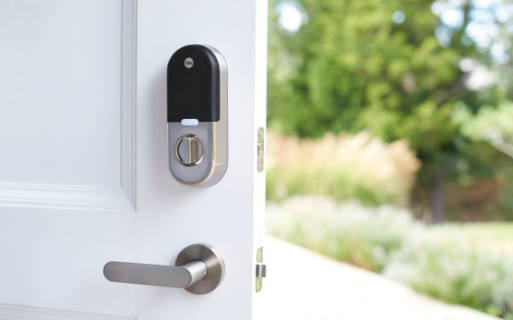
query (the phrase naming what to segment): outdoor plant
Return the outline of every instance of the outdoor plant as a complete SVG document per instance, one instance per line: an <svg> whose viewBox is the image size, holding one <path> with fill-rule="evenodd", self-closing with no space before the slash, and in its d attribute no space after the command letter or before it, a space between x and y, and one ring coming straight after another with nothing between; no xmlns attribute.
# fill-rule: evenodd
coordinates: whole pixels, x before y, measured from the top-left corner
<svg viewBox="0 0 513 320"><path fill-rule="evenodd" d="M400 249L417 224L413 221L406 210L399 210L389 206L383 206L376 208L363 207L358 201L351 201L340 203L328 197L303 196L290 198L280 204L269 203L267 209L267 232L278 237L332 257L364 268L373 271L380 272L389 262L394 253Z"/></svg>
<svg viewBox="0 0 513 320"><path fill-rule="evenodd" d="M389 206L382 206L375 208L364 207L358 201L338 202L327 197L295 196L278 204L269 202L267 210L267 229L268 233L345 262L379 273L408 285L417 291L448 302L465 305L507 319L513 319L513 261L511 257L512 247L509 234L513 234L513 226L494 224L490 225L470 224L426 225L412 219L409 211Z"/></svg>
<svg viewBox="0 0 513 320"><path fill-rule="evenodd" d="M267 132L267 152L266 157L267 179L267 197L271 200L279 200L289 195L302 194L327 195L339 200L346 199L357 199L367 205L377 205L389 203L403 205L407 203L409 192L414 180L416 170L421 166L405 141L398 141L387 144L363 131L356 135L340 134L336 136L329 134L320 139L314 140L306 139L300 140L296 137L284 137L272 132Z"/></svg>
<svg viewBox="0 0 513 320"><path fill-rule="evenodd" d="M497 316L513 319L513 261L503 252L493 252L490 248L493 244L483 239L460 236L458 231L465 226L451 225L444 227L430 227L416 236L411 237L395 255L383 272L384 275L406 284L416 290L447 302L465 305L488 313Z"/></svg>
<svg viewBox="0 0 513 320"><path fill-rule="evenodd" d="M510 0L485 1L445 0L416 1L408 0L270 0L269 4L268 87L268 126L283 135L295 135L301 138L320 138L328 132L354 134L366 130L386 142L406 140L418 159L422 162L422 167L417 173L414 195L411 199L419 215L431 214L434 222L446 221L445 199L451 195L445 183L453 183L452 190L489 181L501 184L504 173L504 158L491 146L468 137L464 123L452 116L461 104L466 105L470 116L480 113L493 113L503 101L511 106L513 55L511 19L513 15ZM358 197L378 201L389 200L389 195L372 199L374 193L365 185L359 185ZM290 12L295 12L297 23L294 28L286 21ZM343 179L337 192L346 195L349 182ZM505 216L512 204L505 199L500 201L507 206L500 215ZM503 118L502 123L511 128L510 122ZM486 207L486 202L478 205Z"/></svg>

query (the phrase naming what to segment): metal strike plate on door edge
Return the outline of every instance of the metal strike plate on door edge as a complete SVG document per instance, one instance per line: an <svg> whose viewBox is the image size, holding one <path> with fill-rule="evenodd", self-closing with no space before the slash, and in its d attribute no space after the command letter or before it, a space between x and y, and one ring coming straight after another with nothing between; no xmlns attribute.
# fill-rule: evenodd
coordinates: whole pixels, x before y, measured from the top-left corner
<svg viewBox="0 0 513 320"><path fill-rule="evenodd" d="M257 132L257 172L263 172L264 168L264 147L265 149L264 140L264 128L260 127Z"/></svg>
<svg viewBox="0 0 513 320"><path fill-rule="evenodd" d="M262 289L262 279L266 277L266 265L262 263L263 261L263 249L262 247L257 249L257 253L256 262L257 262L256 267L256 274L255 291L259 293Z"/></svg>

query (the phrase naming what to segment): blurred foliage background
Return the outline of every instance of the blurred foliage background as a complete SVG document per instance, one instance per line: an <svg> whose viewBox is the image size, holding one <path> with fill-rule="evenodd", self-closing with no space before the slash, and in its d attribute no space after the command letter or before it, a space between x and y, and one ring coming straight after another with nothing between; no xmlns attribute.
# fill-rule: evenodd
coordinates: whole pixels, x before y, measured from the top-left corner
<svg viewBox="0 0 513 320"><path fill-rule="evenodd" d="M410 189L405 192L409 205L417 217L436 222L447 220L513 220L513 186L512 153L504 152L513 136L511 75L513 70L510 60L513 4L507 0L449 0L445 1L413 0L317 0L283 1L271 0L269 4L268 111L269 130L281 135L317 139L328 133L354 135L363 131L385 143L405 141L421 164ZM292 173L287 174L289 182L277 184L279 172L269 174L268 196L272 198L286 190L291 194L303 192L297 181L308 177L291 177ZM374 194L371 203L396 202L396 196L390 196L390 190L383 189L384 195ZM344 194L335 187L323 187L325 192L333 192L338 199ZM368 191L360 188L357 197L368 203ZM336 161L327 154L328 162ZM330 171L328 163L323 170Z"/></svg>
<svg viewBox="0 0 513 320"><path fill-rule="evenodd" d="M513 320L513 223L467 224L447 224L427 225L412 218L408 210L386 205L375 207L363 207L357 200L338 202L329 197L313 196L296 196L287 199L279 204L273 203L268 204L267 221L268 232L283 239L368 270L377 272L411 287L417 291L447 302L465 305L498 317Z"/></svg>
<svg viewBox="0 0 513 320"><path fill-rule="evenodd" d="M505 319L513 319L513 223L513 182L513 47L513 0L307 0L287 1L269 0L267 169L268 232L329 256L384 275L408 285L418 291L448 302L466 305Z"/></svg>
<svg viewBox="0 0 513 320"><path fill-rule="evenodd" d="M329 133L321 139L312 140L307 138L299 140L296 136L284 137L271 132L267 134L267 199L271 201L280 201L291 195L301 194L318 195L329 195L337 200L357 199L365 205L372 206L389 203L405 207L408 203L408 194L415 180L416 171L420 168L420 164L413 151L409 149L406 141L400 140L387 144L378 139L373 137L365 130L354 136L342 133L337 136Z"/></svg>

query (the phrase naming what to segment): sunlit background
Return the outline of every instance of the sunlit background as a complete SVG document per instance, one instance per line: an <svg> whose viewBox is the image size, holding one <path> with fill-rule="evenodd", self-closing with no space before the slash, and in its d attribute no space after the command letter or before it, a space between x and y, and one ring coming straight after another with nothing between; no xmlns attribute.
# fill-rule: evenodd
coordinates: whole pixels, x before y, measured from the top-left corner
<svg viewBox="0 0 513 320"><path fill-rule="evenodd" d="M449 303L464 305L496 317L513 320L513 148L513 0L454 0L442 1L402 0L318 0L280 1L270 0L268 33L267 233L339 260L377 273L406 285L423 294Z"/></svg>

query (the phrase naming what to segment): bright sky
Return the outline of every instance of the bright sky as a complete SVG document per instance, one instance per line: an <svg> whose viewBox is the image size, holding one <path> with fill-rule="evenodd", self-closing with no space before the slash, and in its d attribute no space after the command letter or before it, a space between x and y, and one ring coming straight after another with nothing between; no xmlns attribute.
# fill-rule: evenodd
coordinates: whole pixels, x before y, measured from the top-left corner
<svg viewBox="0 0 513 320"><path fill-rule="evenodd" d="M300 9L300 4L294 1L282 1L277 4L275 9L279 15L279 23L281 27L290 32L294 33L298 31L301 26L304 22L304 16Z"/></svg>

